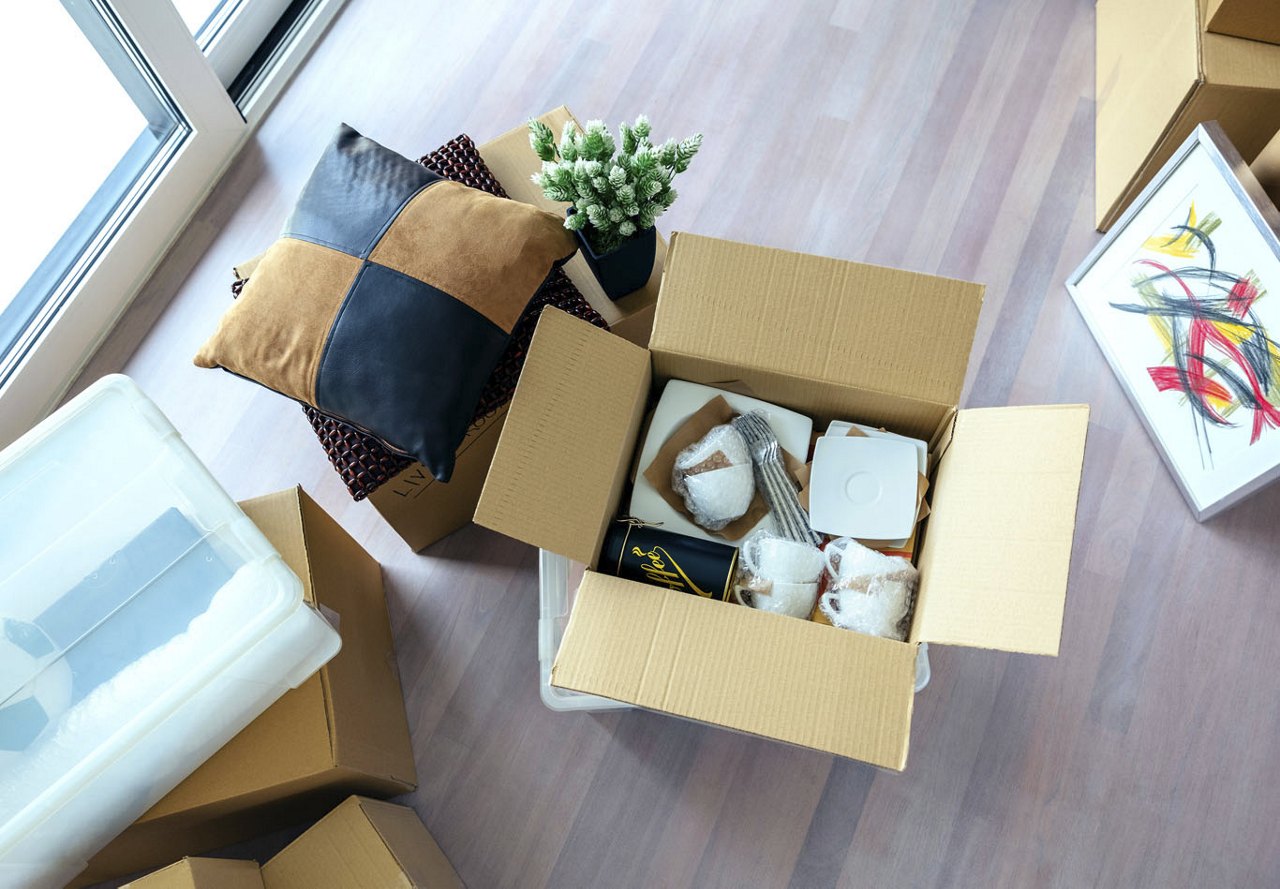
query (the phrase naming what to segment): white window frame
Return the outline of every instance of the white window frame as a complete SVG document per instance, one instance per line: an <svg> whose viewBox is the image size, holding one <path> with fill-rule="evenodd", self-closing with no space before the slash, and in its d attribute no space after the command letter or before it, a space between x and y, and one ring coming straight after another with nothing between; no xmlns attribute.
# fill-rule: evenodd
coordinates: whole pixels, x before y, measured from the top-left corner
<svg viewBox="0 0 1280 889"><path fill-rule="evenodd" d="M197 39L222 83L228 87L257 49L259 35L266 33L283 16L291 0L254 0L250 3L238 3L210 25L211 33L198 35Z"/></svg>
<svg viewBox="0 0 1280 889"><path fill-rule="evenodd" d="M258 79L253 91L242 99L243 113L236 106L170 0L111 0L110 6L139 51L188 122L192 131L153 176L139 177L147 182L145 193L128 195L78 262L68 279L75 287L45 309L50 313L38 337L25 346L26 353L0 387L0 447L15 439L54 408L143 286L258 124L288 80L341 7L344 0L315 0L293 35Z"/></svg>

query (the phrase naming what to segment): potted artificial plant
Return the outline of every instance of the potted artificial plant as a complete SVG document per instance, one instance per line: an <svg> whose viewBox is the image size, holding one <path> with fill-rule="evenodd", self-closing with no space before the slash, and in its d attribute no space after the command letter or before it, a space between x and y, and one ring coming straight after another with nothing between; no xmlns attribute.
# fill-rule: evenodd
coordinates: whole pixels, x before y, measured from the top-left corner
<svg viewBox="0 0 1280 889"><path fill-rule="evenodd" d="M577 234L585 258L608 296L615 300L644 286L652 272L656 249L654 222L674 201L678 193L670 186L675 175L685 171L702 143L701 133L678 142L672 139L657 147L650 142L650 123L642 114L633 125L619 125L619 146L601 121L590 121L581 132L572 121L566 121L558 147L551 129L538 120L530 120L530 143L542 162L542 170L531 177L549 200L572 203L567 211L565 226Z"/></svg>

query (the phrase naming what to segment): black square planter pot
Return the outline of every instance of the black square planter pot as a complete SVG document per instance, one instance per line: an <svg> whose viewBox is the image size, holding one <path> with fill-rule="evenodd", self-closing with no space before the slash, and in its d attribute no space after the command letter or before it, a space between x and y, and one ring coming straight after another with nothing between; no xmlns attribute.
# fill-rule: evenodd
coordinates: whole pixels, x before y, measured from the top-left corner
<svg viewBox="0 0 1280 889"><path fill-rule="evenodd" d="M656 228L650 227L627 239L617 248L604 254L596 254L582 231L575 232L585 259L610 300L617 300L643 287L651 276L656 254Z"/></svg>

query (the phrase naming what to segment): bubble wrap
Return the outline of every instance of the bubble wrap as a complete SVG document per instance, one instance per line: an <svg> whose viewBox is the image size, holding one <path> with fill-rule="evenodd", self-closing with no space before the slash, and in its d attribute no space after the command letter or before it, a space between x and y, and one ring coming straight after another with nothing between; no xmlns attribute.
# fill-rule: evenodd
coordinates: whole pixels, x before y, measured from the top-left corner
<svg viewBox="0 0 1280 889"><path fill-rule="evenodd" d="M733 426L724 424L712 428L703 438L681 451L676 457L672 474L672 487L683 499L696 524L710 531L720 530L747 512L755 495L753 467L745 440Z"/></svg>
<svg viewBox="0 0 1280 889"><path fill-rule="evenodd" d="M903 625L918 586L918 571L906 558L884 555L847 538L842 538L831 543L826 551L829 587L819 600L821 610L834 626L904 642L907 629Z"/></svg>

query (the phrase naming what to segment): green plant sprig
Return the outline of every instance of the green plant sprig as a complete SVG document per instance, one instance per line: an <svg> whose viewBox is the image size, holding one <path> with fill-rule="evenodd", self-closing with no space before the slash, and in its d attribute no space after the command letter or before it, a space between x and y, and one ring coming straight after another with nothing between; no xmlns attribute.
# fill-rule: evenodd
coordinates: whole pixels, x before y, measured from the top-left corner
<svg viewBox="0 0 1280 889"><path fill-rule="evenodd" d="M678 194L671 184L676 175L685 171L701 146L702 134L698 133L680 141L669 139L658 147L650 141L651 127L647 118L640 114L632 125L621 123L617 141L601 121L589 121L581 132L571 120L565 123L558 146L551 128L537 120L529 120L530 144L542 162L541 170L530 177L549 200L572 203L575 211L565 219L566 228L582 232L598 255L616 249L628 238L653 226L656 219L671 206Z"/></svg>

